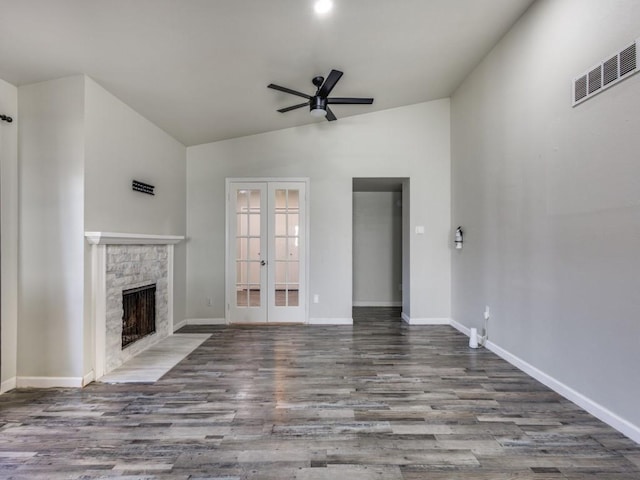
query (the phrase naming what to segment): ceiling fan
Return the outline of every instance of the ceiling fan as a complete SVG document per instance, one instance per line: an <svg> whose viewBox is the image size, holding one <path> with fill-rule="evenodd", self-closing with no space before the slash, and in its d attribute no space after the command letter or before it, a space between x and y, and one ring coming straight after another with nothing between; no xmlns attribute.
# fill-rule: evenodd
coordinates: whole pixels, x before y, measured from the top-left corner
<svg viewBox="0 0 640 480"><path fill-rule="evenodd" d="M336 70L332 70L326 79L320 75L313 78L312 83L317 89L315 95L311 96L291 89L273 84L269 84L268 88L274 89L282 92L306 98L306 102L277 110L278 112L283 113L309 105L311 115L318 117L325 116L329 122L337 119L331 110L328 105L333 104L373 104L373 98L351 98L329 97L328 96L343 74L343 72Z"/></svg>

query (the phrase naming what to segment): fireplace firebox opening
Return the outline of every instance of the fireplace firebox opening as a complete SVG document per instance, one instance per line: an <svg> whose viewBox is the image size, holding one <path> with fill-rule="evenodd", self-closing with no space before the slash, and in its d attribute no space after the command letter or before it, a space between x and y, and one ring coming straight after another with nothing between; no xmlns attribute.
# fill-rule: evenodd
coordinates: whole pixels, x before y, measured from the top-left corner
<svg viewBox="0 0 640 480"><path fill-rule="evenodd" d="M123 290L122 346L123 349L131 344L156 331L155 320L156 294L156 284L152 284L141 287Z"/></svg>

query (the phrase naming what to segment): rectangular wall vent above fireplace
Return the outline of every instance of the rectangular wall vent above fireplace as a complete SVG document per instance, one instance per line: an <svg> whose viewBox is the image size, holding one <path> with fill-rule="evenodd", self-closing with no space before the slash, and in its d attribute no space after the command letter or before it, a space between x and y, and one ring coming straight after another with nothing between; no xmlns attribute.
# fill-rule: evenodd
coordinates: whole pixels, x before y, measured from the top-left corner
<svg viewBox="0 0 640 480"><path fill-rule="evenodd" d="M155 319L156 301L156 284L123 290L122 344L123 349L140 339L156 331Z"/></svg>
<svg viewBox="0 0 640 480"><path fill-rule="evenodd" d="M572 105L575 106L640 71L639 67L638 56L640 52L638 45L639 40L636 40L589 69L582 74L575 77L572 82Z"/></svg>

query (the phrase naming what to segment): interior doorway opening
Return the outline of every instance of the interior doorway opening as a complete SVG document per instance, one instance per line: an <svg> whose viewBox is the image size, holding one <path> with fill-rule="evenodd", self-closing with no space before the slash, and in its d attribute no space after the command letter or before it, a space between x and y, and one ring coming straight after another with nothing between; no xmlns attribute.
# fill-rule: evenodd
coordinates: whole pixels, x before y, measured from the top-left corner
<svg viewBox="0 0 640 480"><path fill-rule="evenodd" d="M357 308L366 307L390 308L408 310L409 302L409 246L408 241L409 215L409 178L353 178L353 203L352 294L352 305Z"/></svg>

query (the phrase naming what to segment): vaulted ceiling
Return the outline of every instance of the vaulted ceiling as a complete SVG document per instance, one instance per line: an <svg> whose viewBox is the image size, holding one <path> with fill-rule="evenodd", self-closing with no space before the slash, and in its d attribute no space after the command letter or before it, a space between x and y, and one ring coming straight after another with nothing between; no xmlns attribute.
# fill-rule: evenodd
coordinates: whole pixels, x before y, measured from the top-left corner
<svg viewBox="0 0 640 480"><path fill-rule="evenodd" d="M87 74L119 98L187 146L327 120L312 118L305 108L281 114L276 109L300 103L303 99L265 88L271 82L310 94L315 91L310 79L336 68L345 72L332 95L376 97L373 106L332 106L337 118L431 100L449 96L534 0L334 0L334 10L321 17L315 14L311 0L0 0L0 77L16 86L82 73ZM339 128L339 119L331 128Z"/></svg>

